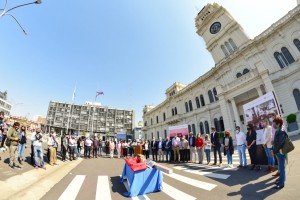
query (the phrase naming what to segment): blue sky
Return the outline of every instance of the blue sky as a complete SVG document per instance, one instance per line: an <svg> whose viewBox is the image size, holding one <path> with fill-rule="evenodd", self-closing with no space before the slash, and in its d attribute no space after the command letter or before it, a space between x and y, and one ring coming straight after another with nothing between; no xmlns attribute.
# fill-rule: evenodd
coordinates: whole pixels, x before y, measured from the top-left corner
<svg viewBox="0 0 300 200"><path fill-rule="evenodd" d="M193 81L214 66L213 61L205 46L204 41L196 33L194 20L198 12L208 3L216 2L225 7L244 28L252 39L289 11L296 6L296 0L251 0L184 0L66 0L61 1L43 0L42 5L31 5L11 11L28 33L26 37L9 15L0 18L0 68L1 72L0 85L0 91L8 90L8 99L14 107L12 111L13 115L32 117L36 115L46 116L48 105L50 100L65 102L71 102L72 92L77 81L77 90L75 103L82 104L86 101L93 101L96 91L103 91L106 95L98 97L98 101L106 106L123 109L133 109L136 114L136 122L142 119L142 111L144 104L157 105L165 99L165 90L177 81L187 84ZM9 0L9 7L29 2L24 0L16 1ZM4 0L0 4L3 8Z"/></svg>

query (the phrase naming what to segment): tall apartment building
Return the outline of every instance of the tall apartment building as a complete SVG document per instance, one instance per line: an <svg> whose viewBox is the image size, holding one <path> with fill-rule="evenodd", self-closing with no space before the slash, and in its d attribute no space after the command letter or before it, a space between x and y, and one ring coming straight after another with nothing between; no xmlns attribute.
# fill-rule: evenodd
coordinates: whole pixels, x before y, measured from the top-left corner
<svg viewBox="0 0 300 200"><path fill-rule="evenodd" d="M99 134L104 137L106 133L126 132L127 134L131 134L134 126L135 116L134 111L121 109L109 108L96 103L87 102L83 105L74 104L50 101L46 119L46 128L48 131L53 127L61 131L65 132L68 127L68 130L77 131L80 133L84 132L91 133Z"/></svg>
<svg viewBox="0 0 300 200"><path fill-rule="evenodd" d="M3 111L5 116L9 116L11 111L12 106L11 105L7 100L7 94L6 90L5 92L1 92L0 90L0 111Z"/></svg>

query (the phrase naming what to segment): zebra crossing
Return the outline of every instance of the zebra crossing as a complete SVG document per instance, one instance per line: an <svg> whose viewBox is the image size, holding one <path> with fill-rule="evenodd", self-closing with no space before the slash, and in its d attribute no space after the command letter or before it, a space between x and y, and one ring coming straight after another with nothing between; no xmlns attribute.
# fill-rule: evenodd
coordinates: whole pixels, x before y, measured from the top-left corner
<svg viewBox="0 0 300 200"><path fill-rule="evenodd" d="M221 179L227 179L232 175L228 174L220 173L217 172L224 171L237 171L238 169L237 167L229 168L226 163L227 163L227 157L222 157L223 166L217 166L204 164L188 163L183 164L178 166L174 166L173 169L174 169L185 172L202 176L205 176L210 178ZM233 165L239 165L239 159L238 155L234 154L236 155L232 155L233 159ZM247 154L246 153L247 163L250 163L249 155Z"/></svg>
<svg viewBox="0 0 300 200"><path fill-rule="evenodd" d="M63 192L58 199L61 200L73 200L77 199L78 194L86 179L87 175L75 175L75 176ZM173 180L170 182L180 182L187 185L195 187L202 190L211 191L218 186L215 184L209 183L191 178L181 175L174 173L168 174L162 173L166 176L171 178ZM110 177L106 176L97 176L97 182L96 189L95 200L112 200L111 193L111 188ZM173 199L178 199L193 200L197 199L197 198L185 192L170 185L164 181L162 184L162 193L163 193ZM131 197L132 200L150 200L149 194L147 195L140 195L135 197ZM124 182L119 184L123 184L127 191L129 191L128 181L124 181ZM123 197L127 200L128 198Z"/></svg>

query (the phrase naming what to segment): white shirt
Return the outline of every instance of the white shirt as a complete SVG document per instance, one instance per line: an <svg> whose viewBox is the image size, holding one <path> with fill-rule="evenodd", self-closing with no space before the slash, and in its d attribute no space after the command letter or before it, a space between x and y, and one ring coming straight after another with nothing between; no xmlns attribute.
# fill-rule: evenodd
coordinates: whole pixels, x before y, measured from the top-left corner
<svg viewBox="0 0 300 200"><path fill-rule="evenodd" d="M245 144L246 144L246 134L244 132L240 131L241 132L236 133L237 146L239 146Z"/></svg>
<svg viewBox="0 0 300 200"><path fill-rule="evenodd" d="M265 145L267 145L267 148L272 148L272 139L273 141L272 136L272 127L270 126L266 126L268 127L264 128L265 141Z"/></svg>
<svg viewBox="0 0 300 200"><path fill-rule="evenodd" d="M162 149L162 141L159 141L158 146L159 149Z"/></svg>
<svg viewBox="0 0 300 200"><path fill-rule="evenodd" d="M90 147L92 145L92 141L90 139L86 139L85 143L87 144L85 145Z"/></svg>
<svg viewBox="0 0 300 200"><path fill-rule="evenodd" d="M179 146L180 142L180 141L179 137L175 138L175 136L172 140L172 146L176 147Z"/></svg>
<svg viewBox="0 0 300 200"><path fill-rule="evenodd" d="M42 138L40 140L38 140L36 139L36 135L37 133L33 133L31 137L31 139L33 143L32 142L33 146L42 146ZM43 134L39 133L41 136L42 137L44 136L41 135Z"/></svg>

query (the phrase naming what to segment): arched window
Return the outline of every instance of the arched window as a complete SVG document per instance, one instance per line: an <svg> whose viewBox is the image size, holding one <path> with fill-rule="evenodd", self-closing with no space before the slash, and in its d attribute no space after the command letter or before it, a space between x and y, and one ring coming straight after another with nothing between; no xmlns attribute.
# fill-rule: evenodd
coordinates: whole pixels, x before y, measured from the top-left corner
<svg viewBox="0 0 300 200"><path fill-rule="evenodd" d="M283 68L287 66L288 66L288 62L287 61L281 53L277 52L275 52L274 55L275 58L281 68Z"/></svg>
<svg viewBox="0 0 300 200"><path fill-rule="evenodd" d="M213 94L211 90L209 90L208 93L209 99L211 104L212 102L213 104L214 100Z"/></svg>
<svg viewBox="0 0 300 200"><path fill-rule="evenodd" d="M198 97L195 98L197 108L200 108L200 102Z"/></svg>
<svg viewBox="0 0 300 200"><path fill-rule="evenodd" d="M299 89L294 89L293 91L294 99L295 99L298 110L299 112L300 108L300 93Z"/></svg>
<svg viewBox="0 0 300 200"><path fill-rule="evenodd" d="M217 133L218 132L220 131L219 120L216 118L214 118L214 125L216 129Z"/></svg>
<svg viewBox="0 0 300 200"><path fill-rule="evenodd" d="M294 59L293 57L290 53L288 49L286 47L282 47L281 49L282 53L290 65L291 64L296 61Z"/></svg>
<svg viewBox="0 0 300 200"><path fill-rule="evenodd" d="M189 110L192 111L193 111L192 101L190 99L189 101Z"/></svg>
<svg viewBox="0 0 300 200"><path fill-rule="evenodd" d="M172 116L176 115L175 114L174 109L172 109Z"/></svg>
<svg viewBox="0 0 300 200"><path fill-rule="evenodd" d="M205 123L205 130L206 134L209 134L210 133L208 121L205 121L204 125Z"/></svg>
<svg viewBox="0 0 300 200"><path fill-rule="evenodd" d="M200 122L200 132L201 134L205 134L204 129L204 127L203 122Z"/></svg>
<svg viewBox="0 0 300 200"><path fill-rule="evenodd" d="M195 124L192 124L192 130L194 137L196 134L196 129Z"/></svg>
<svg viewBox="0 0 300 200"><path fill-rule="evenodd" d="M233 53L233 50L231 46L228 42L225 42L225 45L227 49L230 53L230 54Z"/></svg>
<svg viewBox="0 0 300 200"><path fill-rule="evenodd" d="M175 115L177 115L177 107L175 107Z"/></svg>
<svg viewBox="0 0 300 200"><path fill-rule="evenodd" d="M188 104L189 103L185 102L185 106L186 112L189 112L189 109Z"/></svg>
<svg viewBox="0 0 300 200"><path fill-rule="evenodd" d="M237 47L233 40L230 38L229 41L230 44L233 48L235 51L237 48Z"/></svg>
<svg viewBox="0 0 300 200"><path fill-rule="evenodd" d="M167 120L166 119L166 115L164 111L163 116L163 121Z"/></svg>
<svg viewBox="0 0 300 200"><path fill-rule="evenodd" d="M157 115L156 118L156 123L159 123L159 120Z"/></svg>
<svg viewBox="0 0 300 200"><path fill-rule="evenodd" d="M218 101L219 100L217 94L216 88L213 88L213 93L216 101Z"/></svg>
<svg viewBox="0 0 300 200"><path fill-rule="evenodd" d="M294 39L293 42L299 51L300 51L300 40L298 39Z"/></svg>
<svg viewBox="0 0 300 200"><path fill-rule="evenodd" d="M192 132L191 127L191 125L188 125L188 131L189 133Z"/></svg>
<svg viewBox="0 0 300 200"><path fill-rule="evenodd" d="M221 45L221 48L226 58L227 57L230 55L224 45Z"/></svg>
<svg viewBox="0 0 300 200"><path fill-rule="evenodd" d="M200 95L201 106L205 106L205 103L203 95Z"/></svg>
<svg viewBox="0 0 300 200"><path fill-rule="evenodd" d="M247 68L246 67L243 71L243 74L247 74L250 70Z"/></svg>
<svg viewBox="0 0 300 200"><path fill-rule="evenodd" d="M242 76L242 73L238 72L236 75L237 79L238 78Z"/></svg>
<svg viewBox="0 0 300 200"><path fill-rule="evenodd" d="M220 127L220 131L225 131L224 123L222 115L219 120Z"/></svg>

